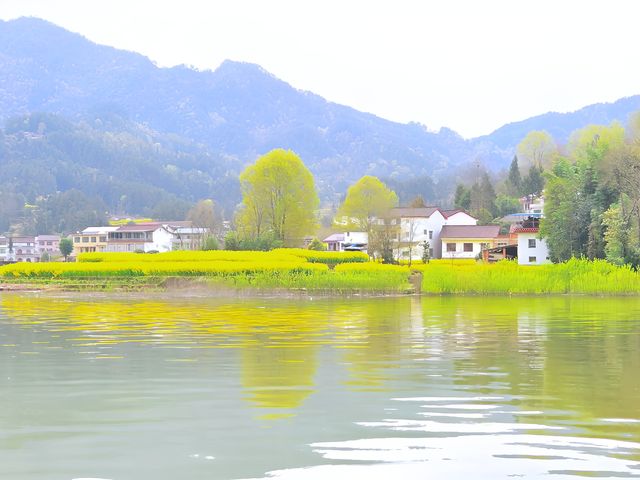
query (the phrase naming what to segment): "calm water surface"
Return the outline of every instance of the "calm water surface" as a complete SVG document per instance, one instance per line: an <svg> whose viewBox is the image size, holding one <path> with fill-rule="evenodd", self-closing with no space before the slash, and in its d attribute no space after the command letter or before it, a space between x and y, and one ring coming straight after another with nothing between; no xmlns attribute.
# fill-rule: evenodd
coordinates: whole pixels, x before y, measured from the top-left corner
<svg viewBox="0 0 640 480"><path fill-rule="evenodd" d="M388 479L551 478L640 478L640 299L541 298L224 299L1 294L0 299L0 478L10 480L67 480L83 478L126 480L278 478L282 479Z"/></svg>

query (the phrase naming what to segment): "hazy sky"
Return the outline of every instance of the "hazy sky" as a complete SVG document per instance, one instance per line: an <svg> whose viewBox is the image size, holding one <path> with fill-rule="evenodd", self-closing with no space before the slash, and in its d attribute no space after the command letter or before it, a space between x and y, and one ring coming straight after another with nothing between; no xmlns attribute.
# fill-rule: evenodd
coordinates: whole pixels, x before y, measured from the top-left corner
<svg viewBox="0 0 640 480"><path fill-rule="evenodd" d="M297 88L309 90L331 100L399 122L417 121L434 130L446 125L467 137L485 134L504 124L548 111L571 111L591 103L609 101L640 93L640 73L638 29L640 1L632 0L444 0L440 1L368 0L179 0L0 0L0 19L35 15L83 35L96 42L143 53L161 66L187 64L202 69L215 69L225 58L256 63Z"/></svg>

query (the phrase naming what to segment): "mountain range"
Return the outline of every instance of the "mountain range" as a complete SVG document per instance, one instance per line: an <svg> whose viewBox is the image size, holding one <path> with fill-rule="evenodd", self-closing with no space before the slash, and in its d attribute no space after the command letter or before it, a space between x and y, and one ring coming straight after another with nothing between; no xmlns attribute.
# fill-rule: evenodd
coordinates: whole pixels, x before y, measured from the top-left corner
<svg viewBox="0 0 640 480"><path fill-rule="evenodd" d="M418 123L401 124L328 101L315 94L297 89L254 64L225 61L214 71L199 71L183 66L162 69L142 55L97 44L38 18L0 21L0 123L6 125L0 139L0 172L4 172L1 188L25 175L24 165L35 165L47 181L30 190L29 195L45 195L72 187L93 195L97 190L109 208L116 208L123 194L133 198L140 189L148 191L146 196L130 201L129 210L150 213L153 201L177 199L188 202L212 196L230 212L239 198L237 174L258 156L276 147L295 150L314 174L323 200L336 202L350 184L366 173L393 180L424 178L431 188L432 201L445 201L457 176L466 166L479 161L493 171L506 168L519 141L531 130L548 130L560 144L566 141L572 131L590 123L607 124L614 120L625 122L630 113L640 109L640 95L621 99L614 103L592 105L571 113L549 113L503 126L489 135L467 140L448 128L433 133Z"/></svg>

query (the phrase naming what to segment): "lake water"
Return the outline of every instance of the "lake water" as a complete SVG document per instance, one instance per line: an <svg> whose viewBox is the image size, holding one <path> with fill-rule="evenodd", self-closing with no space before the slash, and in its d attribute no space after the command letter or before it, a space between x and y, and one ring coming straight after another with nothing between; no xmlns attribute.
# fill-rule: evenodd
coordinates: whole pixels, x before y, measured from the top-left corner
<svg viewBox="0 0 640 480"><path fill-rule="evenodd" d="M640 478L640 300L570 297L520 298L224 299L73 295L0 294L0 478L10 480L63 480L94 478L114 480L235 479L258 478L297 479L405 479Z"/></svg>

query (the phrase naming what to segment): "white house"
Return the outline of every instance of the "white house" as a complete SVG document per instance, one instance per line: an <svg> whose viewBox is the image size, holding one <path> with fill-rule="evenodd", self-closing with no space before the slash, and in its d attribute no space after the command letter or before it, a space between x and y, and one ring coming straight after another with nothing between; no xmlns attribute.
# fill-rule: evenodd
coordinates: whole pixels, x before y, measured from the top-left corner
<svg viewBox="0 0 640 480"><path fill-rule="evenodd" d="M539 232L540 222L544 213L544 197L530 195L520 199L525 213L514 214L513 216L520 217L519 221L511 226L510 231L510 236L517 238L517 256L519 265L538 265L550 262L548 245L545 240L541 238Z"/></svg>
<svg viewBox="0 0 640 480"><path fill-rule="evenodd" d="M368 244L368 236L367 232L359 232L349 231L349 232L333 234L323 240L323 242L327 244L327 249L330 251L359 251L366 252Z"/></svg>
<svg viewBox="0 0 640 480"><path fill-rule="evenodd" d="M537 265L545 263L549 263L549 251L546 242L538 237L538 228L533 231L524 231L522 230L517 232L518 244L518 263L521 265Z"/></svg>
<svg viewBox="0 0 640 480"><path fill-rule="evenodd" d="M146 224L128 225L119 227L114 231L108 232L108 240L106 248L106 252L133 252L137 251L148 252L153 251L164 252L171 251L174 243L174 234L167 226L155 223L150 223Z"/></svg>
<svg viewBox="0 0 640 480"><path fill-rule="evenodd" d="M428 207L406 207L394 208L390 213L391 221L399 222L400 230L396 239L400 259L408 259L410 253L413 260L421 258L422 254L422 245L428 241L430 248L430 257L435 258L443 258L443 253L441 243L441 233L443 228L448 225L476 225L478 220L462 210L444 210L433 206Z"/></svg>
<svg viewBox="0 0 640 480"><path fill-rule="evenodd" d="M474 259L480 255L483 249L495 247L500 236L500 226L496 225L445 225L442 230L440 235L441 239L442 258L453 259Z"/></svg>
<svg viewBox="0 0 640 480"><path fill-rule="evenodd" d="M5 236L0 236L0 262L6 261L7 257L8 249L8 240Z"/></svg>

